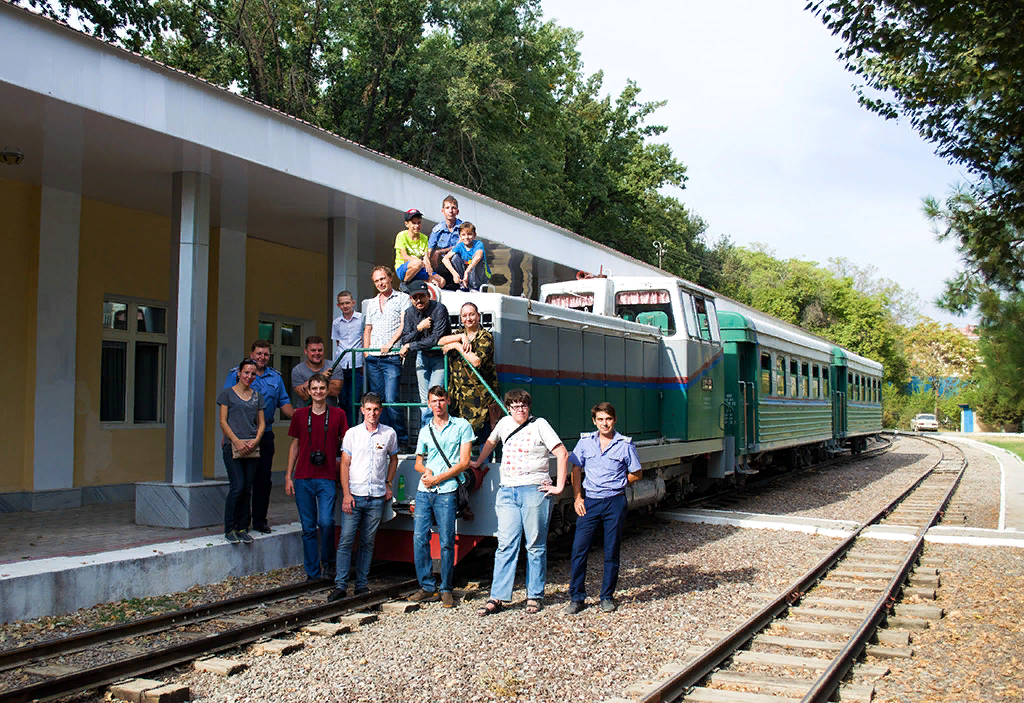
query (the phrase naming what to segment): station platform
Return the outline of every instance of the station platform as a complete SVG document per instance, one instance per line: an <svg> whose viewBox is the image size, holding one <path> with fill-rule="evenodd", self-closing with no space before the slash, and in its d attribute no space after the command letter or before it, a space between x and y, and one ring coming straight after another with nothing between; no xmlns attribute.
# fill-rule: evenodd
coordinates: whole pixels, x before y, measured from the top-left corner
<svg viewBox="0 0 1024 703"><path fill-rule="evenodd" d="M223 525L187 530L136 525L134 501L84 506L80 508L43 512L0 513L0 605L0 623L66 613L101 603L186 590L194 586L300 564L302 560L301 531L294 499L285 495L282 475L275 474L268 517L273 533L264 536L253 531L254 545L232 545L223 540Z"/></svg>
<svg viewBox="0 0 1024 703"><path fill-rule="evenodd" d="M1024 461L1014 453L976 439L980 434L940 433L941 438L966 444L992 455L999 465L1001 474L999 521L997 529L986 529L939 525L927 530L925 541L983 546L1024 548ZM703 509L674 509L659 511L658 515L664 519L682 522L724 525L753 529L766 529L801 532L836 537L847 537L856 526L856 522L784 515L769 515L727 510ZM911 528L877 526L866 529L864 536L869 539L890 540L910 540L914 533ZM1022 438L1017 434L991 433L983 436Z"/></svg>

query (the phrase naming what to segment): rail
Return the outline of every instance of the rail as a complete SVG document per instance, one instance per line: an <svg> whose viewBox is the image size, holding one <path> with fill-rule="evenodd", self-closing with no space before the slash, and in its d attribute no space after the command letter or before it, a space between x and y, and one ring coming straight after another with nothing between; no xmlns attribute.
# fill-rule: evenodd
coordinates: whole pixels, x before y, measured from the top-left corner
<svg viewBox="0 0 1024 703"><path fill-rule="evenodd" d="M508 410L496 392L483 378L479 371L470 361L462 349L456 349L468 367L505 414L508 414ZM356 354L381 352L383 348L366 348L352 347L341 352L331 368L332 377L338 366L347 354L351 354L351 368L356 368ZM408 408L413 407L422 408L427 406L423 403L383 402L382 407L393 407ZM448 384L449 361L448 354L444 352L444 372L442 384L447 390ZM359 390L352 383L352 408L359 407ZM443 351L442 347L434 346L429 351ZM365 372L364 374L364 386L368 383Z"/></svg>
<svg viewBox="0 0 1024 703"><path fill-rule="evenodd" d="M930 478L937 476L946 457L942 456L938 462L872 518L859 525L853 533L809 571L792 583L770 602L680 671L645 694L640 700L646 703L685 700L687 694L720 667L744 645L799 600L846 556L866 529L886 518L902 502ZM926 531L939 518L959 484L967 463L964 457L955 479L950 485L925 524L917 530L912 546L907 550L895 574L842 649L830 662L801 698L802 703L822 703L831 699L843 678L853 666L857 657L862 653L879 625L885 618L888 607L896 598L921 551Z"/></svg>

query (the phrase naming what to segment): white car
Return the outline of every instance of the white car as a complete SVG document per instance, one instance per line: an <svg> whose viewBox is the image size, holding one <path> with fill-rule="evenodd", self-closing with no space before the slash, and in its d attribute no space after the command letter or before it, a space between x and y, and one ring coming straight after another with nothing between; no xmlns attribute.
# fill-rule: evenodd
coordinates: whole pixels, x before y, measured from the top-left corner
<svg viewBox="0 0 1024 703"><path fill-rule="evenodd" d="M937 432L939 428L935 414L925 413L915 415L910 422L910 427L911 431L919 432L924 431L933 431Z"/></svg>

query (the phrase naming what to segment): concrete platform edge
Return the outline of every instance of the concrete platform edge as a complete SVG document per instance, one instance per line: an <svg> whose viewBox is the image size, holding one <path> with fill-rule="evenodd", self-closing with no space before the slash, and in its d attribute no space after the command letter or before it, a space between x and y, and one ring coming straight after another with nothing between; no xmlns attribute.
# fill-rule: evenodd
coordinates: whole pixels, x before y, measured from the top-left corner
<svg viewBox="0 0 1024 703"><path fill-rule="evenodd" d="M256 535L253 545L231 545L220 536L206 536L76 557L56 557L0 566L0 623L68 613L83 608L124 599L146 597L187 590L194 586L300 564L302 560L301 527L295 523L277 527L271 535Z"/></svg>

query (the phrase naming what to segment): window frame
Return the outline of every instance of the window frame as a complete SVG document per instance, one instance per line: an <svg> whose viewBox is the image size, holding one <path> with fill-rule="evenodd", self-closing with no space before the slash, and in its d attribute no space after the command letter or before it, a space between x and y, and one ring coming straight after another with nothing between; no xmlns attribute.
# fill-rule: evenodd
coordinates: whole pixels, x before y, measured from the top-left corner
<svg viewBox="0 0 1024 703"><path fill-rule="evenodd" d="M100 426L105 429L150 428L166 428L167 376L167 365L169 341L168 328L173 323L169 302L132 296L113 294L104 294L102 302L104 307L107 303L125 304L126 330L107 327L101 319L100 386ZM105 342L124 343L125 352L124 418L117 420L102 420L103 381L102 348ZM159 345L159 375L155 386L157 394L156 404L158 421L136 421L136 347L139 342ZM164 333L139 332L136 325L127 324L128 320L137 320L139 306L164 309Z"/></svg>
<svg viewBox="0 0 1024 703"><path fill-rule="evenodd" d="M759 375L760 377L760 390L763 397L772 396L772 391L773 372L772 363L772 355L768 352L761 352L760 357ZM767 368L764 366L767 359ZM767 389L764 387L767 380Z"/></svg>
<svg viewBox="0 0 1024 703"><path fill-rule="evenodd" d="M779 397L786 397L788 388L786 376L787 370L786 357L778 353L775 357L776 394Z"/></svg>
<svg viewBox="0 0 1024 703"><path fill-rule="evenodd" d="M273 324L273 339L269 340L271 357L268 365L273 367L281 374L291 402L294 407L298 407L304 403L294 392L291 382L291 369L286 375L279 361L285 356L298 358L298 363L305 361L304 344L306 337L317 335L315 321L297 317L261 312L257 318L257 338L263 339L259 328L265 321ZM281 324L296 325L301 327L300 340L301 346L284 345L281 341ZM329 338L324 340L325 354L325 361L334 362L334 342Z"/></svg>

